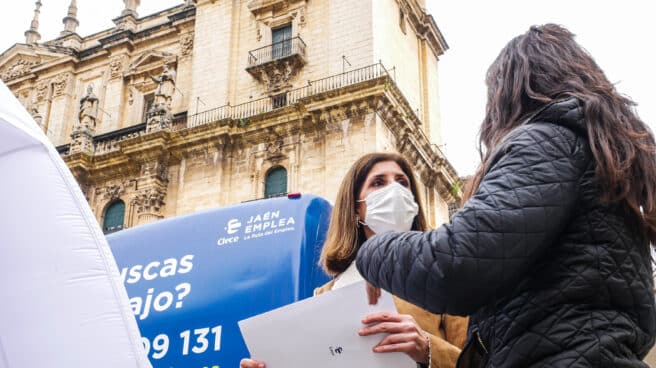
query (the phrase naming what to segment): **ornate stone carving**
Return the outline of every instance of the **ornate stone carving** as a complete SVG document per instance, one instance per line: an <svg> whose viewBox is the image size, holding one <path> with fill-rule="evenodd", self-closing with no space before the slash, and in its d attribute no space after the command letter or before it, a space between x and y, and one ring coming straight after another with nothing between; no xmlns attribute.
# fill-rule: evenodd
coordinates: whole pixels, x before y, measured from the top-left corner
<svg viewBox="0 0 656 368"><path fill-rule="evenodd" d="M302 29L303 28L306 26L306 6L304 6L300 8L299 13L299 25Z"/></svg>
<svg viewBox="0 0 656 368"><path fill-rule="evenodd" d="M169 128L171 125L172 119L171 106L173 93L175 90L175 81L176 75L175 71L169 69L167 65L164 65L162 73L157 77L149 77L158 84L152 107L148 112L147 125L146 132L151 132Z"/></svg>
<svg viewBox="0 0 656 368"><path fill-rule="evenodd" d="M82 152L90 154L93 152L93 137L86 132L78 131L72 133L71 136L70 150L70 154L78 153L82 153Z"/></svg>
<svg viewBox="0 0 656 368"><path fill-rule="evenodd" d="M129 186L130 181L125 181L124 183L112 184L103 187L97 188L95 194L100 197L104 201L112 201L121 197L125 192L127 186Z"/></svg>
<svg viewBox="0 0 656 368"><path fill-rule="evenodd" d="M46 100L48 91L49 83L46 81L39 81L36 86L35 91L36 89L36 99L38 103L40 103Z"/></svg>
<svg viewBox="0 0 656 368"><path fill-rule="evenodd" d="M123 186L121 185L111 185L106 188L106 196L111 200L119 198L123 193L125 190Z"/></svg>
<svg viewBox="0 0 656 368"><path fill-rule="evenodd" d="M39 126L42 127L43 121L43 115L39 112L38 107L38 102L36 97L35 97L30 100L30 101L27 106L27 110Z"/></svg>
<svg viewBox="0 0 656 368"><path fill-rule="evenodd" d="M78 121L74 124L71 135L72 140L71 141L70 150L71 154L85 152L89 154L93 152L93 137L95 129L98 107L98 99L93 92L93 86L89 85L87 88L87 94L80 99L80 109L78 117Z"/></svg>
<svg viewBox="0 0 656 368"><path fill-rule="evenodd" d="M53 95L54 97L58 97L64 95L66 92L70 77L70 73L61 73L56 76L53 81Z"/></svg>
<svg viewBox="0 0 656 368"><path fill-rule="evenodd" d="M121 77L122 75L123 62L122 57L118 56L114 56L110 61L109 66L109 70L110 78L113 79Z"/></svg>
<svg viewBox="0 0 656 368"><path fill-rule="evenodd" d="M137 193L132 199L132 203L136 210L137 214L152 213L158 213L162 209L165 204L164 199L166 194L165 189L161 188L147 188L149 189L144 189Z"/></svg>
<svg viewBox="0 0 656 368"><path fill-rule="evenodd" d="M266 144L266 158L269 160L277 160L281 159L284 155L282 150L284 142L282 138L274 138Z"/></svg>
<svg viewBox="0 0 656 368"><path fill-rule="evenodd" d="M31 73L32 68L40 63L40 59L36 58L27 58L22 56L17 58L17 60L6 68L0 73L2 80L6 82L23 76L27 74Z"/></svg>
<svg viewBox="0 0 656 368"><path fill-rule="evenodd" d="M262 37L261 26L260 22L256 20L256 39L259 43L261 41Z"/></svg>
<svg viewBox="0 0 656 368"><path fill-rule="evenodd" d="M251 74L266 86L268 93L276 93L291 87L291 81L303 64L298 62L299 59L291 58L284 60L279 60L268 63L261 66L252 68L254 70Z"/></svg>
<svg viewBox="0 0 656 368"><path fill-rule="evenodd" d="M89 84L87 88L87 94L80 99L79 125L76 127L74 127L74 130L91 130L95 129L96 125L97 116L99 101L95 94L93 92L93 85Z"/></svg>
<svg viewBox="0 0 656 368"><path fill-rule="evenodd" d="M148 116L147 120L146 131L148 133L157 131L167 129L171 126L172 120L172 115L169 109L166 104L160 103L156 103L158 104L153 104L153 108L148 112Z"/></svg>
<svg viewBox="0 0 656 368"><path fill-rule="evenodd" d="M152 178L154 177L163 181L167 181L168 171L168 165L167 165L161 161L157 160L153 160L151 161L146 161L141 164L140 173L141 177L146 178Z"/></svg>
<svg viewBox="0 0 656 368"><path fill-rule="evenodd" d="M146 177L151 175L155 173L156 171L157 165L157 161L150 161L142 164L141 167L140 173L142 177Z"/></svg>
<svg viewBox="0 0 656 368"><path fill-rule="evenodd" d="M167 52L150 50L140 54L125 68L124 77L129 77L137 79L142 77L148 79L154 73L160 70L164 64L168 65L170 67L177 64L177 55Z"/></svg>
<svg viewBox="0 0 656 368"><path fill-rule="evenodd" d="M179 42L180 42L180 54L182 57L186 57L191 55L193 50L194 38L194 32L187 32L182 35Z"/></svg>
<svg viewBox="0 0 656 368"><path fill-rule="evenodd" d="M158 87L155 93L155 99L154 103L165 103L170 109L173 94L175 90L175 86L176 72L170 69L168 65L164 63L163 69L161 73L158 77L150 77L153 82L157 83Z"/></svg>

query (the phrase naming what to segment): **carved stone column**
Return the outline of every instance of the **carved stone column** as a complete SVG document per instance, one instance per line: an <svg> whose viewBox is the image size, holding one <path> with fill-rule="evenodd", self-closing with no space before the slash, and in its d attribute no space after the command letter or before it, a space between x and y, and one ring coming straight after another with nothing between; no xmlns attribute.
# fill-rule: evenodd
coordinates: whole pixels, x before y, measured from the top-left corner
<svg viewBox="0 0 656 368"><path fill-rule="evenodd" d="M153 187L140 190L132 197L132 205L134 206L137 216L137 224L145 224L163 218L162 210L165 204L166 189L161 187Z"/></svg>
<svg viewBox="0 0 656 368"><path fill-rule="evenodd" d="M69 107L69 103L74 103L72 98L74 89L74 83L73 75L69 72L64 72L53 77L50 81L52 88L51 98L49 103L47 136L57 145L63 144L69 140L66 134L67 130L63 122L68 121L69 117L67 113Z"/></svg>
<svg viewBox="0 0 656 368"><path fill-rule="evenodd" d="M140 176L138 183L140 188L132 198L132 205L135 211L136 217L136 224L143 224L157 220L164 217L163 211L165 204L165 198L167 193L168 179L168 172L167 157L160 157L153 159L149 159L142 162Z"/></svg>

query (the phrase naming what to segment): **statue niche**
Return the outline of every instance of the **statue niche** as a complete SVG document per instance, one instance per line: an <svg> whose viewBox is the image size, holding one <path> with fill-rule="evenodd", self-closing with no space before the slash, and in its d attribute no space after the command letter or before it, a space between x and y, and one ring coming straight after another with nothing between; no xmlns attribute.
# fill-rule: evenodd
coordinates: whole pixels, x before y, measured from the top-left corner
<svg viewBox="0 0 656 368"><path fill-rule="evenodd" d="M147 132L155 131L164 129L170 126L172 119L172 100L175 89L175 81L176 75L175 71L169 69L168 65L164 64L162 73L156 77L150 76L151 80L157 84L157 88L155 94L152 106L148 112L147 125Z"/></svg>

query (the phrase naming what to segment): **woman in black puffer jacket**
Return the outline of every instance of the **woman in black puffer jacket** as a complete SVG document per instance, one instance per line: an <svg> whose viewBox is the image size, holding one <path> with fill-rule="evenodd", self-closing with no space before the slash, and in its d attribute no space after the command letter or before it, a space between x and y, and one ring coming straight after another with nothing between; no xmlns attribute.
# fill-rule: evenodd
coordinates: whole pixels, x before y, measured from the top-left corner
<svg viewBox="0 0 656 368"><path fill-rule="evenodd" d="M384 233L369 239L356 256L358 269L370 283L435 313L471 315L467 345L458 362L460 367L647 367L641 360L655 342L656 318L649 247L656 241L656 153L653 135L635 113L632 101L617 92L591 57L575 42L572 34L560 26L552 25L536 26L509 42L487 72L488 102L479 138L485 150L481 167L473 182L472 196L452 218L451 223L429 232Z"/></svg>

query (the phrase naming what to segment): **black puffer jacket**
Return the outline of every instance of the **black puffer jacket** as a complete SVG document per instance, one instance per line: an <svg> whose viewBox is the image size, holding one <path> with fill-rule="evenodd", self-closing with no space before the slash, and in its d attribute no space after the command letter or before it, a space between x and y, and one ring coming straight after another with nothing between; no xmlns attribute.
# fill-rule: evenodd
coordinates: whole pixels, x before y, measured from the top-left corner
<svg viewBox="0 0 656 368"><path fill-rule="evenodd" d="M357 266L366 279L402 298L433 312L472 316L469 329L468 354L473 350L481 352L481 367L647 367L641 360L653 344L656 327L652 272L645 238L641 236L619 207L601 205L594 173L594 159L590 151L578 99L569 99L549 104L527 123L511 132L496 152L476 193L452 219L450 223L430 232L385 233L373 237L362 246L357 257Z"/></svg>

